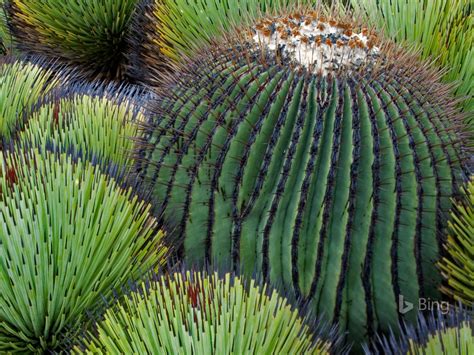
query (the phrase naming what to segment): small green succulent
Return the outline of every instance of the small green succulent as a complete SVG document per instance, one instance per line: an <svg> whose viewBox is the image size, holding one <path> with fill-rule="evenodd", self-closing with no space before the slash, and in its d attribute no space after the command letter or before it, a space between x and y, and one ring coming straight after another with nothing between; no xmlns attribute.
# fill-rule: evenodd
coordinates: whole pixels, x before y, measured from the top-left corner
<svg viewBox="0 0 474 355"><path fill-rule="evenodd" d="M119 288L131 280L137 280L152 268L158 267L164 262L167 251L163 244L163 233L157 229L157 222L148 214L150 207L132 195L131 191L118 187L114 180L102 174L98 168L80 159L54 153L20 150L14 153L5 151L0 157L0 350L4 353L49 352L60 350L88 319L86 311L92 311L102 298L111 294L113 288Z"/></svg>
<svg viewBox="0 0 474 355"><path fill-rule="evenodd" d="M451 305L446 307L434 309L429 315L425 316L420 314L416 326L404 325L401 330L399 336L394 335L381 337L378 341L372 344L372 348L366 347L366 354L373 354L373 350L377 350L377 353L390 354L430 355L451 354L468 355L474 353L474 326L472 315L466 309L459 309Z"/></svg>
<svg viewBox="0 0 474 355"><path fill-rule="evenodd" d="M446 256L438 263L447 284L442 287L443 292L457 301L460 301L467 306L474 306L474 176L470 181L463 189L464 197L458 201L455 202L451 211L451 219L449 223L450 233L445 245Z"/></svg>
<svg viewBox="0 0 474 355"><path fill-rule="evenodd" d="M69 152L73 150L90 159L97 159L106 164L113 164L122 169L128 169L132 164L131 154L134 147L134 139L139 136L138 130L139 124L145 120L144 115L139 110L134 100L134 89L115 89L111 87L97 90L84 88L77 90L66 89L47 98L45 102L31 113L25 128L18 136L18 144L24 147L39 146L43 148L54 147L64 152Z"/></svg>
<svg viewBox="0 0 474 355"><path fill-rule="evenodd" d="M66 61L79 65L83 71L93 76L99 75L115 78L121 76L126 48L125 37L131 17L136 6L137 0L77 0L73 1L53 0L7 0L8 19L16 45L22 51L61 58Z"/></svg>
<svg viewBox="0 0 474 355"><path fill-rule="evenodd" d="M4 8L4 0L0 0L0 54L4 54L7 53L9 48L10 48L10 44L11 36L8 29L5 13Z"/></svg>
<svg viewBox="0 0 474 355"><path fill-rule="evenodd" d="M98 354L121 353L126 354L194 354L200 355L220 354L329 354L334 342L323 340L314 336L296 310L292 310L285 299L281 297L274 291L270 294L266 287L260 287L252 280L247 287L241 279L226 273L221 279L216 273L208 275L196 272L187 272L158 277L140 285L128 296L107 310L103 319L97 323L95 332L90 331L81 348L76 348L77 353Z"/></svg>
<svg viewBox="0 0 474 355"><path fill-rule="evenodd" d="M57 78L53 76L51 69L45 68L45 63L24 61L19 59L13 59L5 58L0 60L0 141L6 141L10 140L17 129L22 126L24 120L24 116L38 100L54 87L58 82Z"/></svg>

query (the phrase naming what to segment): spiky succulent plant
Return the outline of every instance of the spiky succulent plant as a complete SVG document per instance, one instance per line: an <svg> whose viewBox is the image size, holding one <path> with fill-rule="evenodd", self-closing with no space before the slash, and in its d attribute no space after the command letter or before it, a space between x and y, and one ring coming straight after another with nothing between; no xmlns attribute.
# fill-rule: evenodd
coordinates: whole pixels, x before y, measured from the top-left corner
<svg viewBox="0 0 474 355"><path fill-rule="evenodd" d="M89 0L64 1L60 0L7 0L8 20L17 47L22 51L61 58L65 61L80 65L82 70L93 76L99 75L116 78L121 76L124 62L124 55L126 50L125 37L131 17L136 6L137 0L109 0L105 1Z"/></svg>
<svg viewBox="0 0 474 355"><path fill-rule="evenodd" d="M5 54L8 50L10 46L10 43L11 37L8 30L5 13L4 8L4 0L0 0L0 54Z"/></svg>
<svg viewBox="0 0 474 355"><path fill-rule="evenodd" d="M377 349L379 353L390 355L394 354L426 355L453 354L468 355L474 353L474 326L472 316L466 309L461 309L446 305L446 308L439 308L433 309L429 315L425 316L420 313L416 325L404 325L399 336L394 335L381 337L374 345L372 349L366 348L368 354L373 354L371 350Z"/></svg>
<svg viewBox="0 0 474 355"><path fill-rule="evenodd" d="M468 110L474 113L474 3L470 0L432 0L428 1L422 0L350 0L355 9L381 28L385 28L387 35L399 42L414 45L419 49L424 58L432 58L440 65L447 68L445 79L449 81L454 81L460 84L456 91L458 95L467 99L464 106Z"/></svg>
<svg viewBox="0 0 474 355"><path fill-rule="evenodd" d="M447 87L439 82L439 73L423 64L414 55L408 54L377 38L372 30L321 14L308 11L260 21L241 36L230 34L209 46L166 78L155 106L156 120L150 125L149 136L140 152L145 159L136 167L169 222L176 224L176 233L184 238L183 252L188 262L200 264L207 260L217 265L239 268L247 275L257 272L312 303L315 310L346 328L353 339L363 338L378 329L387 330L402 318L414 320L415 310L403 316L396 310L400 296L415 304L419 297L438 297L438 285L441 278L435 264L441 250L450 200L461 180L463 154L458 129L462 121Z"/></svg>
<svg viewBox="0 0 474 355"><path fill-rule="evenodd" d="M139 136L139 124L146 119L139 108L135 98L138 92L133 88L117 88L110 86L103 88L96 88L94 85L76 88L68 87L57 91L50 95L30 114L25 128L18 136L18 144L24 147L39 146L44 149L47 147L66 152L74 151L89 159L98 159L104 164L108 165L113 164L123 171L127 171L132 164L131 154L134 147L134 139Z"/></svg>
<svg viewBox="0 0 474 355"><path fill-rule="evenodd" d="M19 59L3 58L0 61L0 144L11 139L14 132L24 123L24 116L31 108L36 101L44 95L56 85L58 81L50 69L46 68L44 62L37 61L30 62Z"/></svg>
<svg viewBox="0 0 474 355"><path fill-rule="evenodd" d="M442 291L455 300L460 301L467 306L474 306L474 176L470 181L463 189L464 194L463 198L454 203L451 213L451 219L449 223L450 234L445 246L446 252L446 256L440 261L439 266L446 281L446 285L442 287Z"/></svg>
<svg viewBox="0 0 474 355"><path fill-rule="evenodd" d="M121 188L110 178L102 174L98 168L79 159L74 160L70 156L34 151L3 152L0 160L0 351L8 353L43 353L59 350L67 338L66 334L75 334L87 318L87 311L93 311L95 306L115 288L119 288L131 279L138 279L151 269L163 263L166 249L163 245L163 233L157 229L156 221L149 216L149 207L132 195L132 191Z"/></svg>
<svg viewBox="0 0 474 355"><path fill-rule="evenodd" d="M252 280L248 285L239 278L226 274L221 278L215 273L208 275L196 272L187 272L158 277L150 281L139 285L134 292L107 310L102 321L98 322L96 331L90 332L83 344L83 349L76 348L77 353L104 354L112 353L141 354L242 354L246 353L259 354L329 354L335 339L324 340L314 335L297 312L288 305L286 300L274 291L270 293L266 287L260 287Z"/></svg>

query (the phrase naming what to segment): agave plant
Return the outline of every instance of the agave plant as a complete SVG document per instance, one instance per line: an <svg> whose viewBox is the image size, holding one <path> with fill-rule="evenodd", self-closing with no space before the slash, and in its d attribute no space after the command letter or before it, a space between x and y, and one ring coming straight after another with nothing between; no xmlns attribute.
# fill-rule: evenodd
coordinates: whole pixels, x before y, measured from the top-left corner
<svg viewBox="0 0 474 355"><path fill-rule="evenodd" d="M464 198L454 203L451 213L451 219L449 223L450 233L445 246L447 256L443 257L439 265L447 284L442 287L442 291L455 300L460 301L467 306L474 306L474 281L473 277L474 273L474 176L470 181L463 190L464 194Z"/></svg>
<svg viewBox="0 0 474 355"><path fill-rule="evenodd" d="M113 164L121 170L127 170L132 164L131 152L134 146L134 139L139 136L138 128L141 121L145 120L144 115L137 106L136 98L138 94L134 88L116 88L111 86L100 88L86 86L81 88L74 88L68 87L55 92L44 100L30 115L25 128L18 136L18 144L24 147L39 146L43 149L54 147L64 152L75 151L90 159L97 159L106 165Z"/></svg>
<svg viewBox="0 0 474 355"><path fill-rule="evenodd" d="M121 77L124 61L124 54L126 50L125 37L131 17L134 11L137 0L110 0L106 1L86 0L71 1L53 0L7 0L8 20L17 47L25 52L57 57L67 61L81 66L82 70L94 76L98 75L112 77Z"/></svg>
<svg viewBox="0 0 474 355"><path fill-rule="evenodd" d="M420 50L423 57L435 59L438 64L448 69L445 79L449 81L455 81L460 84L457 90L458 95L468 98L465 104L465 108L470 111L474 111L474 11L474 6L471 0L432 0L428 1L422 0L351 0L353 7L381 28L385 28L387 35L397 41L415 45Z"/></svg>
<svg viewBox="0 0 474 355"><path fill-rule="evenodd" d="M378 329L387 330L402 318L414 320L415 311L403 316L396 310L400 296L414 303L420 297L439 298L438 286L441 279L434 262L439 256L452 196L462 181L461 117L449 92L450 88L438 81L440 74L411 55L376 37L372 29L346 22L337 17L308 11L263 19L250 28L241 28L242 35L230 34L204 48L200 54L166 77L155 105L156 117L140 152L144 158L136 168L166 219L177 226L176 233L184 238L184 255L191 264L202 264L207 260L219 266L240 269L247 275L257 273L312 303L317 313L322 313L348 330L352 339L361 339Z"/></svg>
<svg viewBox="0 0 474 355"><path fill-rule="evenodd" d="M156 221L149 216L149 207L132 195L131 191L119 187L112 179L100 173L99 168L79 159L74 160L70 156L34 151L4 152L0 158L0 350L7 353L43 352L58 351L68 339L69 334L74 335L87 319L86 311L92 311L102 298L110 295L113 288L121 288L128 280L138 279L150 269L163 264L167 249L163 246L163 233L157 229Z"/></svg>
<svg viewBox="0 0 474 355"><path fill-rule="evenodd" d="M397 354L425 355L454 354L466 355L474 353L474 327L472 321L472 315L465 310L456 308L440 308L432 311L427 317L420 314L416 326L405 325L401 332L401 336L392 335L388 337L382 337L374 344L374 348L386 355ZM370 354L372 351L366 346L366 352Z"/></svg>
<svg viewBox="0 0 474 355"><path fill-rule="evenodd" d="M10 36L7 25L6 20L6 18L4 10L4 0L0 0L0 54L5 54L10 46Z"/></svg>
<svg viewBox="0 0 474 355"><path fill-rule="evenodd" d="M104 354L112 353L139 354L151 353L158 354L241 354L245 353L260 354L285 354L289 353L328 354L337 341L335 339L324 340L311 334L310 329L293 309L274 291L270 293L266 287L260 287L252 280L248 286L239 278L226 273L221 279L216 273L208 275L196 272L187 272L158 277L150 281L139 285L130 295L107 310L102 321L97 323L97 330L89 333L83 344L82 349L76 348L77 353Z"/></svg>
<svg viewBox="0 0 474 355"><path fill-rule="evenodd" d="M289 4L308 4L317 3L317 0L199 0L195 1L183 0L143 0L140 4L134 19L132 27L134 28L130 37L131 49L130 53L132 65L130 69L130 76L140 82L156 85L163 70L168 67L167 61L178 62L195 50L208 43L225 30L230 30L237 24L242 24L258 17L265 11L270 12L275 11Z"/></svg>
<svg viewBox="0 0 474 355"><path fill-rule="evenodd" d="M31 108L35 102L53 88L58 82L58 77L54 76L51 69L46 68L46 63L37 60L31 62L18 59L4 58L0 60L0 142L10 140L17 129L22 126L24 120L24 116Z"/></svg>

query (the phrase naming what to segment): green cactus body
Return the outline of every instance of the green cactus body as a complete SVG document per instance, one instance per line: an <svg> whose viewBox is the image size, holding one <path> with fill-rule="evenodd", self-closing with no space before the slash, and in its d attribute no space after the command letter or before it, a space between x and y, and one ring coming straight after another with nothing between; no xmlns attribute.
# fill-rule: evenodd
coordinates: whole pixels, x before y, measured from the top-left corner
<svg viewBox="0 0 474 355"><path fill-rule="evenodd" d="M445 224L444 214L450 209L450 199L460 179L461 169L459 143L453 127L459 120L444 86L430 77L435 73L412 64L413 57L392 51L375 60L378 64L355 70L341 70L325 75L297 64L289 57L226 38L223 44L206 49L207 53L170 78L156 106L158 114L142 152L145 162L137 165L137 169L153 192L153 197L162 210L167 221L176 225L176 233L184 237L184 255L190 264L202 264L207 260L222 268L239 268L247 275L257 273L298 296L311 301L315 309L348 330L353 339L361 339L378 329L387 330L402 318L414 320L414 311L403 317L397 309L399 295L416 305L419 297L438 297L439 276L434 261L438 258Z"/></svg>

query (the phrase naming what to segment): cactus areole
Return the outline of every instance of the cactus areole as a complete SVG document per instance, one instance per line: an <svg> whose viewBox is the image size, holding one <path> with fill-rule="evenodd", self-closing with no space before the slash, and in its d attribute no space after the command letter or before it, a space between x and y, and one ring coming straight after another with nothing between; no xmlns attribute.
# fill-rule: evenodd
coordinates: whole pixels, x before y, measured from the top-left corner
<svg viewBox="0 0 474 355"><path fill-rule="evenodd" d="M155 118L139 151L140 161L136 170L151 190L156 206L184 240L183 253L188 263L212 262L218 267L234 267L247 274L256 273L311 303L313 308L348 331L354 339L362 339L378 330L387 330L401 320L414 320L419 297L436 298L440 278L435 265L440 253L450 200L462 178L463 152L458 133L461 119L449 94L450 89L438 81L439 73L417 60L416 56L406 53L374 35L373 30L312 12L263 19L253 27L237 30L205 49L202 54L187 63L176 73L164 78L165 83L155 106ZM398 306L400 299L413 303L415 311L400 314Z"/></svg>

